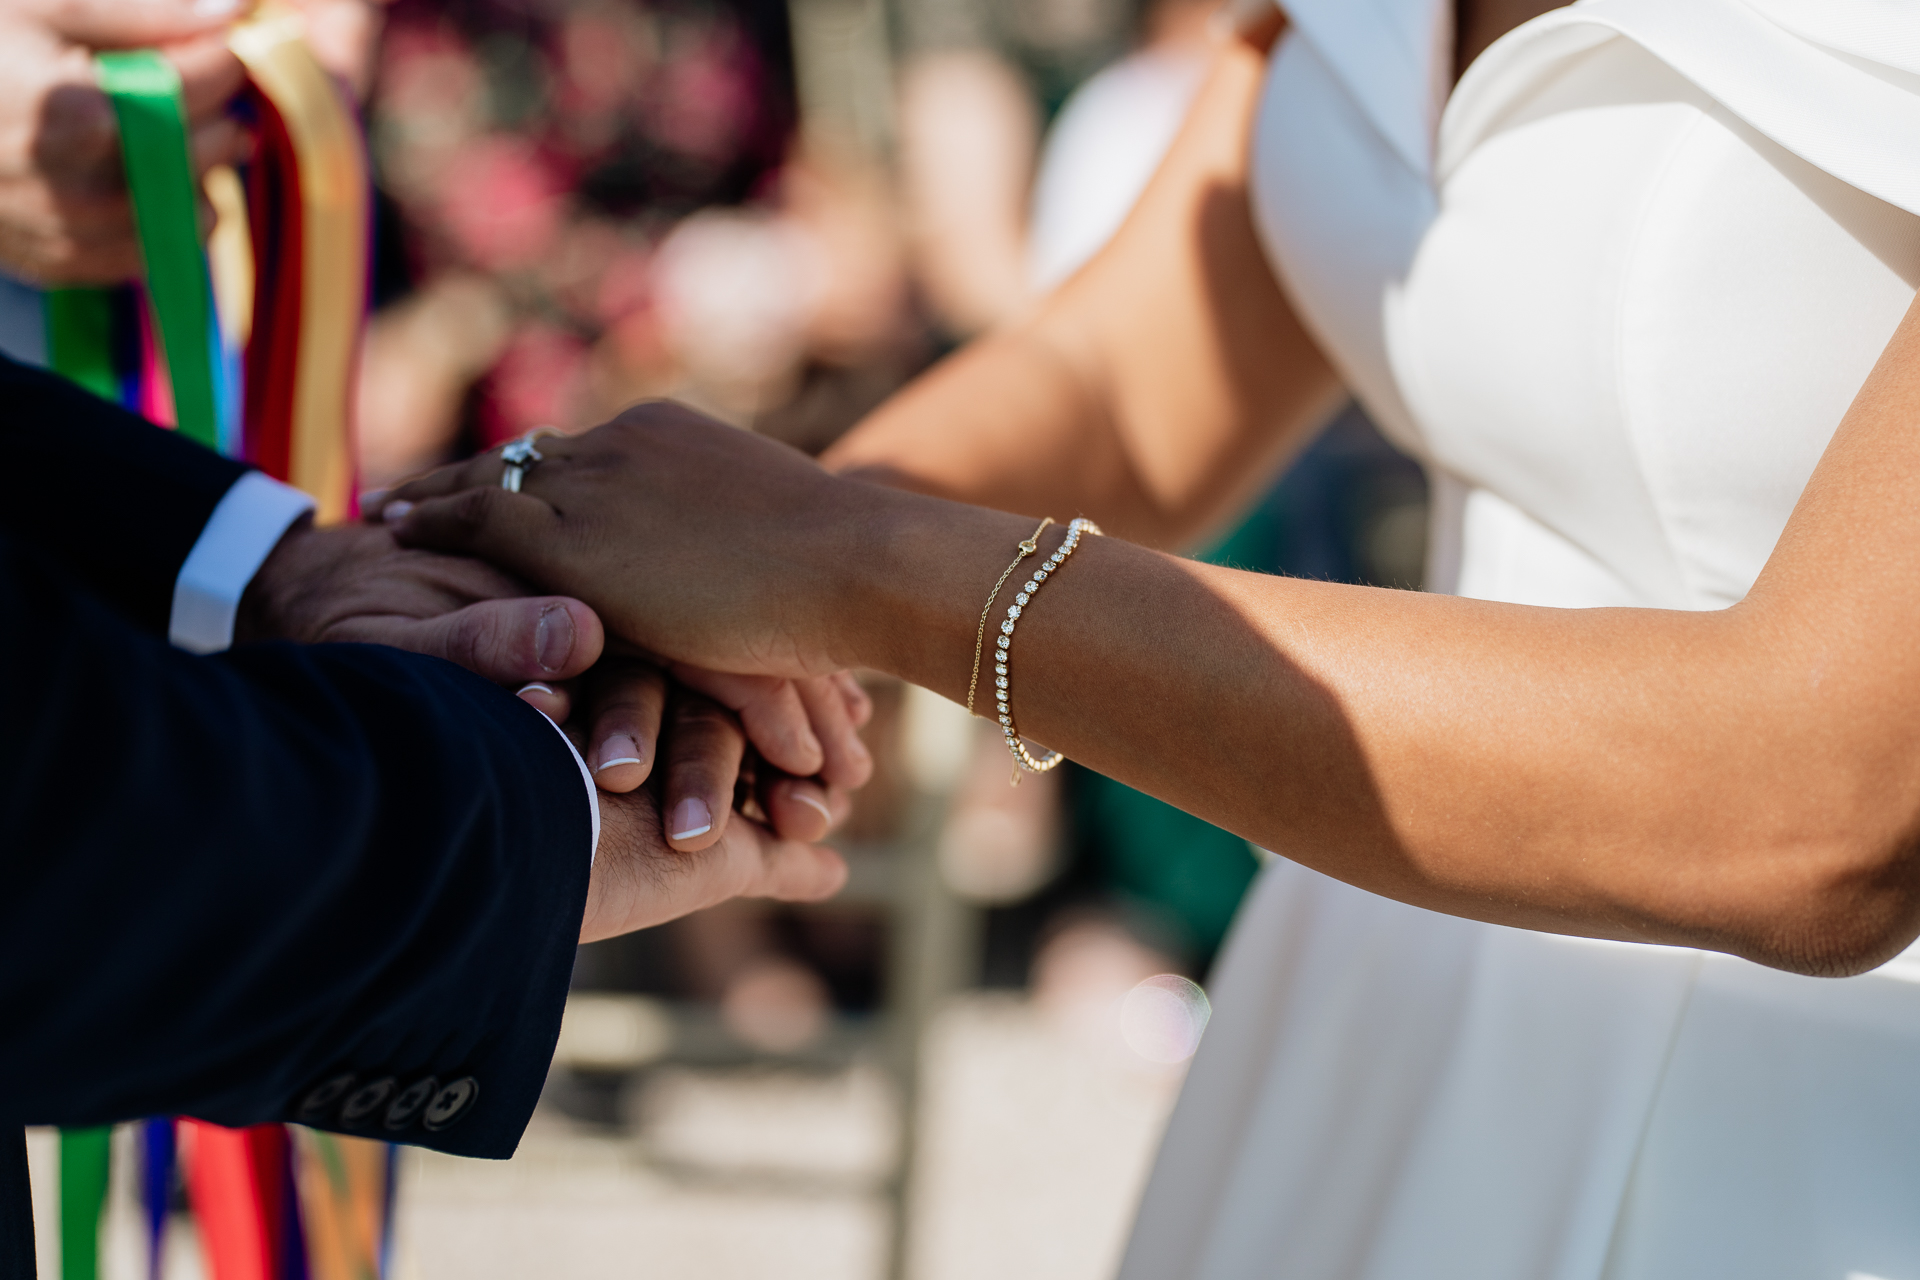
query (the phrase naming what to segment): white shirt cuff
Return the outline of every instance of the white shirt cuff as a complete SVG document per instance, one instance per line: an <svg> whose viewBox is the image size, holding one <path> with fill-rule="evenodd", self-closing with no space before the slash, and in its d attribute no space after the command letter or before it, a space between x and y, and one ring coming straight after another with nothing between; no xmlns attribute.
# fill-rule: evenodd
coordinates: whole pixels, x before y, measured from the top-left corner
<svg viewBox="0 0 1920 1280"><path fill-rule="evenodd" d="M176 577L169 624L169 639L176 647L198 654L219 652L231 647L237 607L249 583L290 526L316 505L310 496L254 470L238 478L218 503Z"/></svg>
<svg viewBox="0 0 1920 1280"><path fill-rule="evenodd" d="M575 762L588 793L591 816L590 868L597 857L597 849L601 831L601 815L598 799L598 789L582 757L571 740L560 727L542 712L542 714L561 736Z"/></svg>

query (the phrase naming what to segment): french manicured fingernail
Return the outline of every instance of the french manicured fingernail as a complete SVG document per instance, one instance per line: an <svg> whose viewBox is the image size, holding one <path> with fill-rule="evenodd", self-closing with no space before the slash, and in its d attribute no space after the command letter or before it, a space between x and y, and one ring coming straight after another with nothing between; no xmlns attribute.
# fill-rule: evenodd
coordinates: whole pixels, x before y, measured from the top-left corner
<svg viewBox="0 0 1920 1280"><path fill-rule="evenodd" d="M382 522L391 524L400 522L410 513L414 506L411 502L403 500L397 500L386 504L381 509Z"/></svg>
<svg viewBox="0 0 1920 1280"><path fill-rule="evenodd" d="M669 824L670 840L687 840L707 833L712 827L712 817L707 805L699 798L686 798L674 806Z"/></svg>
<svg viewBox="0 0 1920 1280"><path fill-rule="evenodd" d="M516 691L516 696L524 697L530 693L541 693L552 697L556 692L551 686L540 682L530 682Z"/></svg>
<svg viewBox="0 0 1920 1280"><path fill-rule="evenodd" d="M617 733L608 737L600 746L601 761L594 769L595 774L610 768L623 765L637 765L643 763L637 744L630 735Z"/></svg>
<svg viewBox="0 0 1920 1280"><path fill-rule="evenodd" d="M539 665L547 671L558 671L563 669L571 655L576 638L575 627L570 613L563 605L552 605L541 614L536 633L536 654Z"/></svg>
<svg viewBox="0 0 1920 1280"><path fill-rule="evenodd" d="M789 793L792 798L814 809L831 825L833 821L832 812L825 802L805 789L798 787L792 787Z"/></svg>

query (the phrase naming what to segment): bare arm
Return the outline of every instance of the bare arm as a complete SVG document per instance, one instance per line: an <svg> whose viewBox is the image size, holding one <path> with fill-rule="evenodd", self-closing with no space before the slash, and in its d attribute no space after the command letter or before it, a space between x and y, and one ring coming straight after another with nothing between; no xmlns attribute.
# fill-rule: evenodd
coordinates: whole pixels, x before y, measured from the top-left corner
<svg viewBox="0 0 1920 1280"><path fill-rule="evenodd" d="M1399 899L1459 915L1544 930L1711 947L1808 973L1851 972L1885 959L1920 933L1920 542L1920 304L1916 304L1840 427L1766 568L1745 602L1718 613L1543 609L1241 574L1093 538L1041 593L1017 632L1013 705L1023 732L1109 774L1337 877ZM1027 531L1011 518L902 502L887 507L884 561L844 599L865 602L833 627L847 658L875 662L953 697L963 697L974 621L966 599L997 572L996 557Z"/></svg>
<svg viewBox="0 0 1920 1280"><path fill-rule="evenodd" d="M1195 564L1114 538L1089 540L1019 622L1012 703L1023 732L1115 777L1334 876L1417 905L1488 921L1594 936L1704 946L1811 973L1853 972L1884 960L1920 933L1920 489L1920 304L1915 304L1838 430L1748 599L1720 613L1544 609L1268 577ZM882 409L830 458L834 465L920 493L826 475L789 450L655 405L554 449L521 496L497 489L498 462L482 461L411 487L401 538L489 556L544 587L586 599L618 635L681 660L783 675L867 665L963 698L980 602L1032 520L942 498L1040 514L1088 513L1134 542L1171 546L1193 536L1303 434L1335 392L1332 377L1284 303L1254 244L1245 202L1245 128L1261 67L1252 50L1228 49L1151 192L1116 241L1028 325L976 344Z"/></svg>
<svg viewBox="0 0 1920 1280"><path fill-rule="evenodd" d="M1806 973L1852 972L1884 960L1920 933L1920 491L1920 303L1915 306L1848 413L1748 599L1722 612L1545 609L1271 577L1200 565L1114 539L1090 539L1022 616L1012 659L1014 712L1027 736L1258 842L1362 887L1439 911L1538 929L1715 948ZM829 476L786 448L660 405L639 408L586 437L556 443L521 495L498 489L498 460L481 459L407 487L401 539L484 555L543 585L588 600L614 633L678 659L783 675L867 665L963 698L981 598L1032 525L1025 518Z"/></svg>
<svg viewBox="0 0 1920 1280"><path fill-rule="evenodd" d="M1185 545L1252 497L1338 400L1339 383L1279 290L1254 234L1247 194L1249 128L1266 61L1260 49L1235 38L1222 43L1215 67L1170 155L1115 240L1026 321L974 343L884 405L827 454L829 468L925 493L1032 514L1072 511L1093 515L1115 534L1160 547Z"/></svg>

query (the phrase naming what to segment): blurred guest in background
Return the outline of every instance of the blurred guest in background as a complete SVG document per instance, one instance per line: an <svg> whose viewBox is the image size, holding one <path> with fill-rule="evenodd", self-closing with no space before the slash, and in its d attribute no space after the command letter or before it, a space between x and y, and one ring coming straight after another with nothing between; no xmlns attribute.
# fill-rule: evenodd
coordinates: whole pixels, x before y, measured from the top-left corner
<svg viewBox="0 0 1920 1280"><path fill-rule="evenodd" d="M814 362L859 367L900 347L906 296L887 245L895 235L884 198L856 172L794 150L795 109L782 5L645 4L571 0L544 6L399 2L392 9L371 105L371 129L381 188L391 201L382 295L393 299L373 319L359 409L368 482L376 487L465 449L495 444L541 424L580 428L639 398L670 394L745 425L792 404ZM776 431L818 433L790 412Z"/></svg>

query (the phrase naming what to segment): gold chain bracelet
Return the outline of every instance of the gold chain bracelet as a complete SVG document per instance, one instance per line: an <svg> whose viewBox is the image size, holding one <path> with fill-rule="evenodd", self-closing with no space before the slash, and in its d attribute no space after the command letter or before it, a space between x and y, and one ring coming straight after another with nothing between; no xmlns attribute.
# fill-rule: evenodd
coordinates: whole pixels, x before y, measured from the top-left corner
<svg viewBox="0 0 1920 1280"><path fill-rule="evenodd" d="M968 712L973 713L980 668L985 626L992 609L1005 583L1025 558L1037 552L1039 537L1044 530L1055 522L1050 516L1041 521L1029 539L1019 543L1016 558L1002 573L991 591L981 613L976 633L976 643L966 705Z"/></svg>
<svg viewBox="0 0 1920 1280"><path fill-rule="evenodd" d="M1059 570L1073 553L1084 533L1099 535L1102 531L1090 520L1079 518L1070 523L1065 540L1033 573L1016 594L1000 627L1001 634L996 638L995 682L997 694L997 713L1005 741L1016 766L1011 781L1017 785L1020 770L1033 773L1045 773L1058 766L1065 758L1061 752L1051 751L1044 757L1035 757L1020 736L1011 712L1009 667L1012 639L1019 621L1037 593L1051 575Z"/></svg>

